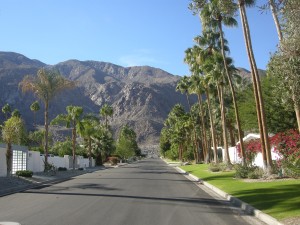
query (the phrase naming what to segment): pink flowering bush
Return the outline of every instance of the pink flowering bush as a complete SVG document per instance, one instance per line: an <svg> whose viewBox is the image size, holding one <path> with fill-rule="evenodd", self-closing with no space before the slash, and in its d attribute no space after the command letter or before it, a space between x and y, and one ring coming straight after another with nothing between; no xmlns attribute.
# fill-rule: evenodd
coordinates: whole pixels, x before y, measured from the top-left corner
<svg viewBox="0 0 300 225"><path fill-rule="evenodd" d="M278 153L281 157L281 158L277 160L277 165L284 169L286 175L295 177L299 177L300 175L300 135L298 131L296 130L287 130L287 131L279 133L270 138L270 142L274 147L274 151Z"/></svg>
<svg viewBox="0 0 300 225"><path fill-rule="evenodd" d="M245 153L246 161L248 165L251 165L255 158L258 152L261 152L261 146L260 139L254 139L244 143ZM239 157L242 157L240 145L239 143L237 146L237 149Z"/></svg>
<svg viewBox="0 0 300 225"><path fill-rule="evenodd" d="M300 135L298 131L292 129L284 132L278 133L272 137L269 138L270 144L274 148L274 152L278 153L281 157L276 161L278 167L281 167L290 172L294 176L300 176ZM260 139L256 139L248 142L244 143L245 147L245 152L247 164L251 165L254 159L258 152L261 152L261 146ZM241 156L241 152L240 145L237 145L237 150L240 158Z"/></svg>

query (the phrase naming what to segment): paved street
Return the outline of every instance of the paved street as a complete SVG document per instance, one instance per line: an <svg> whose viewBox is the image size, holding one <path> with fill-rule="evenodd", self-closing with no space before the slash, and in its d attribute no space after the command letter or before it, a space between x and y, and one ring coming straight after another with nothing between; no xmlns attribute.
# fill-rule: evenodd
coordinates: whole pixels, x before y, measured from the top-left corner
<svg viewBox="0 0 300 225"><path fill-rule="evenodd" d="M22 225L100 225L191 225L228 224L232 225L249 224L254 224L256 220L241 214L239 210L232 207L225 200L215 199L175 170L159 159L147 159L123 167L97 171L79 176L67 181L50 186L46 186L28 190L24 192L11 195L0 198L0 221L9 221L18 222Z"/></svg>

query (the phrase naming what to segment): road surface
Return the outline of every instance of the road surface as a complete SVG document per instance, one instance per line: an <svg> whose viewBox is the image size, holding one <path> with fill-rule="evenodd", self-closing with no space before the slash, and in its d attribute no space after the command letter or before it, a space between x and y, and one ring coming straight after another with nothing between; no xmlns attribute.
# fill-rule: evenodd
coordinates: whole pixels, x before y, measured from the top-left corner
<svg viewBox="0 0 300 225"><path fill-rule="evenodd" d="M147 159L123 167L97 171L79 176L67 181L50 186L44 186L0 198L0 221L7 221L18 222L22 225L197 225L222 225L261 224L254 219L244 215L237 209L229 205L226 200L218 199L207 193L182 175L159 159Z"/></svg>

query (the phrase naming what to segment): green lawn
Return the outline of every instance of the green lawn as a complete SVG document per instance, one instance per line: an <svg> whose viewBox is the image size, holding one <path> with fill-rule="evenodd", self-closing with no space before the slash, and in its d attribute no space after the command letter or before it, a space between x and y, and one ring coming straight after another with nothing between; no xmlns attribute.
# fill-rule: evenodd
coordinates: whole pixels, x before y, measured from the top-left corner
<svg viewBox="0 0 300 225"><path fill-rule="evenodd" d="M204 164L200 164L198 165L189 165L180 167L185 171L190 173L215 186L229 194L234 196L279 220L291 217L295 217L300 215L300 180L280 180L265 182L246 182L242 180L234 178L234 172L212 172L208 171L208 165Z"/></svg>

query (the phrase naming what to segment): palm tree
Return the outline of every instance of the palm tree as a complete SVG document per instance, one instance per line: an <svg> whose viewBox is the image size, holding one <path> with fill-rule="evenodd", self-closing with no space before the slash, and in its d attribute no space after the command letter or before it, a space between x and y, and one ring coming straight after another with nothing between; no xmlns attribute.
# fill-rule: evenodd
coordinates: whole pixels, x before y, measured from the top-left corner
<svg viewBox="0 0 300 225"><path fill-rule="evenodd" d="M201 78L199 74L197 75L195 74L191 76L191 91L197 95L198 99L199 110L199 114L201 122L201 130L200 130L202 138L202 144L204 161L207 162L209 159L207 139L205 123L204 115L203 102L202 97L205 93L204 87L202 86L201 82Z"/></svg>
<svg viewBox="0 0 300 225"><path fill-rule="evenodd" d="M214 121L211 108L210 95L210 91L209 91L211 83L209 77L202 75L204 74L206 75L211 72L209 68L214 64L213 57L217 50L215 47L217 45L216 41L216 37L218 37L216 33L210 30L206 30L203 32L203 36L198 36L194 39L197 44L193 48L186 50L185 62L189 64L191 73L194 75L200 75L205 77L201 79L201 86L203 86L206 94L209 114L211 131L213 144L214 158L215 163L217 163L217 145L216 134L214 126Z"/></svg>
<svg viewBox="0 0 300 225"><path fill-rule="evenodd" d="M190 78L186 76L184 76L178 83L176 87L176 91L180 91L180 92L185 94L186 96L189 108L190 113L191 111L191 104L189 98L189 91L191 84ZM193 130L194 142L193 140L194 146L194 154L196 163L200 162L199 161L198 155L197 153L198 145L197 140L197 136L195 128L195 124L193 123ZM193 118L192 119L193 121Z"/></svg>
<svg viewBox="0 0 300 225"><path fill-rule="evenodd" d="M178 146L178 152L179 160L181 160L182 162L183 157L184 145L185 139L183 121L185 120L183 119L186 115L186 114L182 105L178 104L176 104L172 109L168 115L167 119L165 121L164 125L169 134L170 138L171 145L175 145L174 144Z"/></svg>
<svg viewBox="0 0 300 225"><path fill-rule="evenodd" d="M238 131L238 136L240 144L242 159L243 164L246 165L245 158L245 153L241 128L238 108L236 99L236 95L232 78L232 74L229 70L229 67L227 61L226 55L226 51L228 51L228 47L224 45L227 41L224 38L223 28L223 24L230 27L237 26L237 22L234 17L234 12L235 14L236 9L233 4L228 4L219 1L211 0L210 3L206 4L201 12L201 16L203 27L210 26L217 27L219 31L219 36L221 47L221 52L223 59L224 67L226 76L228 80L231 92L233 103L235 114L236 123Z"/></svg>
<svg viewBox="0 0 300 225"><path fill-rule="evenodd" d="M207 98L208 112L209 112L210 124L212 139L213 145L214 159L214 163L218 163L217 145L216 133L215 129L214 118L212 114L212 109L210 97L210 83L211 85L210 77L208 76L204 76L202 80L202 85L204 86Z"/></svg>
<svg viewBox="0 0 300 225"><path fill-rule="evenodd" d="M92 154L92 144L98 131L97 127L99 125L97 120L93 118L89 117L90 118L85 117L81 122L84 128L79 130L79 134L86 140L87 144L89 161L89 167L92 167L92 158L91 160Z"/></svg>
<svg viewBox="0 0 300 225"><path fill-rule="evenodd" d="M34 127L36 123L36 117L35 119L36 112L40 110L40 106L38 101L33 102L30 106L30 110L33 112L34 116Z"/></svg>
<svg viewBox="0 0 300 225"><path fill-rule="evenodd" d="M6 119L8 119L9 112L10 114L11 112L11 108L9 104L7 103L2 107L2 111L4 114Z"/></svg>
<svg viewBox="0 0 300 225"><path fill-rule="evenodd" d="M269 173L271 172L272 162L271 156L270 145L268 135L268 131L266 123L264 104L262 94L260 81L258 72L254 55L253 51L252 44L246 10L246 6L253 6L256 2L253 0L237 0L237 4L240 12L241 21L243 29L244 37L246 45L246 48L249 60L251 71L253 83L254 93L256 104L256 108L258 120L258 123L260 131L260 136L262 148L262 153L266 155L266 160L264 157L264 163L265 167Z"/></svg>
<svg viewBox="0 0 300 225"><path fill-rule="evenodd" d="M105 126L107 130L108 128L108 117L112 117L113 113L113 108L107 104L104 104L102 108L100 110L100 115L104 117L105 119Z"/></svg>
<svg viewBox="0 0 300 225"><path fill-rule="evenodd" d="M81 117L83 113L83 108L78 106L67 106L66 108L67 114L61 114L52 120L51 124L58 124L62 123L66 125L67 128L71 128L72 130L72 146L73 164L73 170L75 170L76 152L76 143L77 131L80 131L84 129L81 121Z"/></svg>
<svg viewBox="0 0 300 225"><path fill-rule="evenodd" d="M49 122L48 113L49 105L50 101L61 92L67 89L75 87L75 82L68 80L61 76L59 72L43 69L37 71L37 76L33 76L29 75L25 76L23 80L19 84L23 92L31 92L35 94L44 104L45 109L44 110L45 132L45 136L44 140L45 140L44 150L45 154L45 170L49 169L48 168L48 144Z"/></svg>
<svg viewBox="0 0 300 225"><path fill-rule="evenodd" d="M6 141L7 147L6 152L7 172L7 176L10 176L12 171L12 144L15 143L19 144L24 136L25 132L25 126L23 120L19 117L14 116L10 118L4 122L4 126L2 128L2 138L5 143Z"/></svg>

